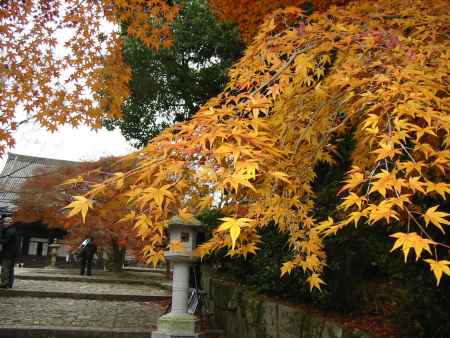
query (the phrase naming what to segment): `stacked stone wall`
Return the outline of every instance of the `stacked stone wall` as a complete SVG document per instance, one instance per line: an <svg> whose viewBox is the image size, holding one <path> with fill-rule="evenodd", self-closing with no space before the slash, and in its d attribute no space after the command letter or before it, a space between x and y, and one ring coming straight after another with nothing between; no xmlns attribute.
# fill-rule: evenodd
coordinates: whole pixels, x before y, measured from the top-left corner
<svg viewBox="0 0 450 338"><path fill-rule="evenodd" d="M208 305L212 314L211 319L216 327L222 330L227 338L374 338L371 334L355 329L348 328L314 314L310 313L300 306L288 305L279 301L257 294L238 285L224 280L210 274L205 268L202 273L202 285L208 296Z"/></svg>

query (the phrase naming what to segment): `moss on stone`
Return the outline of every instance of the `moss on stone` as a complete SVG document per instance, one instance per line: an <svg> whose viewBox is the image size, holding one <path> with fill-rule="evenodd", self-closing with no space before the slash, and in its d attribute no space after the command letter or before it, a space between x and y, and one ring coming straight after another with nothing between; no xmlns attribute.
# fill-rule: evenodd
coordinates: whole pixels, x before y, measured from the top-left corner
<svg viewBox="0 0 450 338"><path fill-rule="evenodd" d="M198 318L192 315L188 314L180 314L170 313L160 317L158 320L158 330L165 332L174 332L191 333L193 334L199 331L199 326L200 322Z"/></svg>

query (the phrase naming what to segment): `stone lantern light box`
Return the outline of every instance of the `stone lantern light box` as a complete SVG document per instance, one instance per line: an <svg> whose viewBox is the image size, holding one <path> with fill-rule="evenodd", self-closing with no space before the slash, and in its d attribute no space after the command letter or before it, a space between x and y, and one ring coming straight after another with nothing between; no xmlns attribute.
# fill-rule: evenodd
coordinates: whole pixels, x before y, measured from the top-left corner
<svg viewBox="0 0 450 338"><path fill-rule="evenodd" d="M186 221L177 216L171 218L169 225L169 233L170 243L175 241L181 243L184 247L184 252L191 255L195 249L197 245L196 241L197 233L203 230L203 224L199 221L195 219L190 220Z"/></svg>

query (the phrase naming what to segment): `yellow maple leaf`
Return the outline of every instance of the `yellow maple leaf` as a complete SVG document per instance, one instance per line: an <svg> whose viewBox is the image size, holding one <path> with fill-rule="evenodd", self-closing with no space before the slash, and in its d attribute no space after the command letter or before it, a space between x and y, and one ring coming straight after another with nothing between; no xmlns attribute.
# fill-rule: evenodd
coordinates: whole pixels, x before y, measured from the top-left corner
<svg viewBox="0 0 450 338"><path fill-rule="evenodd" d="M358 172L355 171L355 172L350 173L349 177L345 180L346 184L339 190L338 194L346 190L351 190L358 186L362 183L364 182L364 176L362 173Z"/></svg>
<svg viewBox="0 0 450 338"><path fill-rule="evenodd" d="M352 192L350 192L350 193L346 198L345 196L344 201L339 205L346 210L350 208L351 206L356 205L358 206L358 210L361 210L362 204L362 203L367 201L367 199L363 196L359 196L356 194Z"/></svg>
<svg viewBox="0 0 450 338"><path fill-rule="evenodd" d="M379 205L375 205L371 208L369 214L368 212L369 220L369 224L373 224L383 219L384 218L389 224L391 220L391 218L398 220L399 220L398 214L393 208L393 202L391 201L383 200Z"/></svg>
<svg viewBox="0 0 450 338"><path fill-rule="evenodd" d="M313 288L317 288L317 289L321 290L321 284L325 284L325 283L319 276L319 274L315 273L314 273L309 277L307 278L307 282L308 282L310 287L310 291L312 291Z"/></svg>
<svg viewBox="0 0 450 338"><path fill-rule="evenodd" d="M404 170L405 170L406 174L410 174L411 172L416 171L420 176L422 173L422 168L426 166L425 165L423 161L417 161L415 162L398 162L397 166L398 166L399 169ZM418 178L414 180L417 181L421 177L416 177Z"/></svg>
<svg viewBox="0 0 450 338"><path fill-rule="evenodd" d="M184 252L186 250L185 246L181 241L177 240L173 240L171 241L170 242L170 251L175 252Z"/></svg>
<svg viewBox="0 0 450 338"><path fill-rule="evenodd" d="M365 210L361 211L357 211L351 212L347 219L345 220L345 224L351 223L353 221L356 228L358 224L361 217L367 217L367 211Z"/></svg>
<svg viewBox="0 0 450 338"><path fill-rule="evenodd" d="M281 276L285 275L287 273L289 275L295 266L293 262L291 261L287 261L282 264L281 271Z"/></svg>
<svg viewBox="0 0 450 338"><path fill-rule="evenodd" d="M427 262L430 266L430 269L434 274L436 278L437 282L436 286L439 286L440 280L443 274L450 276L450 261L446 260L441 260L439 261L431 259L426 259L423 261Z"/></svg>
<svg viewBox="0 0 450 338"><path fill-rule="evenodd" d="M67 217L72 217L76 215L81 212L83 223L85 223L85 221L88 210L93 208L93 204L91 200L83 196L74 196L75 201L74 201L65 207L63 208L66 209L71 209Z"/></svg>
<svg viewBox="0 0 450 338"><path fill-rule="evenodd" d="M134 228L141 232L141 236L146 234L146 232L151 224L153 223L151 221L146 214L140 214L135 217L136 221L135 225L134 223Z"/></svg>
<svg viewBox="0 0 450 338"><path fill-rule="evenodd" d="M307 271L308 270L312 272L316 271L320 268L321 264L321 262L319 258L316 254L311 254L307 256L305 261L301 263L301 264L303 271Z"/></svg>
<svg viewBox="0 0 450 338"><path fill-rule="evenodd" d="M389 189L393 186L395 185L396 178L394 174L386 170L382 170L382 171L373 177L378 179L373 182L373 185L368 194L372 194L373 192L377 192L381 194L384 198L386 195L387 189Z"/></svg>
<svg viewBox="0 0 450 338"><path fill-rule="evenodd" d="M425 185L425 183L420 181L420 177L409 177L407 185L408 189L409 188L414 192L418 191L422 193L425 193L425 191L423 188Z"/></svg>
<svg viewBox="0 0 450 338"><path fill-rule="evenodd" d="M132 211L131 212L127 214L116 222L116 223L120 223L124 222L133 221L135 219L136 215L134 210Z"/></svg>
<svg viewBox="0 0 450 338"><path fill-rule="evenodd" d="M251 161L240 161L242 162L235 163L236 170L241 173L247 176L251 179L255 179L256 177L256 172L259 168L259 166L257 162Z"/></svg>
<svg viewBox="0 0 450 338"><path fill-rule="evenodd" d="M194 256L202 258L207 254L210 253L213 246L214 245L210 243L212 242L207 241L209 242L203 243L201 244L196 247L193 253Z"/></svg>
<svg viewBox="0 0 450 338"><path fill-rule="evenodd" d="M147 253L146 259L147 263L149 263L153 265L153 267L156 267L160 262L164 261L164 255L162 252L158 251L156 251L156 252L152 250L148 255Z"/></svg>
<svg viewBox="0 0 450 338"><path fill-rule="evenodd" d="M372 128L370 129L376 128L379 123L380 118L378 115L374 114L368 114L361 128L363 130L364 130L368 128Z"/></svg>
<svg viewBox="0 0 450 338"><path fill-rule="evenodd" d="M224 179L224 184L225 184L229 183L237 193L239 185L242 185L247 187L251 189L256 192L256 190L254 186L248 181L253 178L249 175L243 172L238 172L231 176Z"/></svg>
<svg viewBox="0 0 450 338"><path fill-rule="evenodd" d="M202 197L198 202L197 206L199 210L202 210L211 208L211 206L214 200L212 196L208 195L209 196Z"/></svg>
<svg viewBox="0 0 450 338"><path fill-rule="evenodd" d="M221 224L217 230L219 232L227 231L228 230L230 234L232 242L232 250L234 250L236 241L239 236L242 227L247 227L253 223L254 223L254 220L247 218L241 218L237 219L229 217L226 217L218 219L225 222Z"/></svg>
<svg viewBox="0 0 450 338"><path fill-rule="evenodd" d="M409 252L412 247L416 254L416 262L419 258L423 250L428 251L431 255L430 244L437 244L433 241L428 239L423 238L414 232L408 233L397 232L397 233L390 235L390 237L397 238L391 250L391 252L401 247L404 254L405 262L407 261L407 257Z"/></svg>
<svg viewBox="0 0 450 338"><path fill-rule="evenodd" d="M437 211L438 205L435 206L430 208L429 208L423 216L427 226L430 222L435 226L443 233L445 233L444 228L443 230L442 224L449 225L450 225L450 221L446 220L445 217L449 217L450 215L449 213Z"/></svg>
<svg viewBox="0 0 450 338"><path fill-rule="evenodd" d="M397 149L396 149L392 143L390 143L380 142L379 144L380 148L373 151L370 153L374 153L378 155L376 159L376 161L382 160L388 157L392 159L396 154L400 154L401 152Z"/></svg>
<svg viewBox="0 0 450 338"><path fill-rule="evenodd" d="M291 183L287 177L289 176L285 173L278 171L272 171L274 172L269 172L270 175L289 184Z"/></svg>
<svg viewBox="0 0 450 338"><path fill-rule="evenodd" d="M174 198L172 194L168 189L169 185L165 185L160 188L158 189L159 188L150 187L143 190L143 193L141 198L139 198L143 201L147 201L154 200L160 210L162 210L163 203L166 198L173 200Z"/></svg>
<svg viewBox="0 0 450 338"><path fill-rule="evenodd" d="M249 253L254 254L256 254L257 247L255 243L247 243L249 244L242 245L240 249L242 255L243 255L245 259Z"/></svg>
<svg viewBox="0 0 450 338"><path fill-rule="evenodd" d="M115 181L115 185L117 189L121 189L123 187L124 183L124 174L121 172L116 172L118 173L114 173Z"/></svg>
<svg viewBox="0 0 450 338"><path fill-rule="evenodd" d="M178 212L179 217L185 222L190 223L195 223L195 220L193 214L189 212L187 208L182 208L184 209L179 209Z"/></svg>
<svg viewBox="0 0 450 338"><path fill-rule="evenodd" d="M425 184L427 188L427 193L432 192L436 192L444 199L446 198L446 194L450 194L450 184L449 184L442 182L438 182L436 183L432 182L428 182Z"/></svg>
<svg viewBox="0 0 450 338"><path fill-rule="evenodd" d="M328 230L334 225L334 221L333 218L329 217L328 218L328 219L319 223L315 228L316 231L320 233Z"/></svg>
<svg viewBox="0 0 450 338"><path fill-rule="evenodd" d="M393 203L393 205L397 206L400 208L404 208L404 205L407 204L411 203L410 196L411 198L411 194L403 194L396 197L388 199L390 200L388 201Z"/></svg>

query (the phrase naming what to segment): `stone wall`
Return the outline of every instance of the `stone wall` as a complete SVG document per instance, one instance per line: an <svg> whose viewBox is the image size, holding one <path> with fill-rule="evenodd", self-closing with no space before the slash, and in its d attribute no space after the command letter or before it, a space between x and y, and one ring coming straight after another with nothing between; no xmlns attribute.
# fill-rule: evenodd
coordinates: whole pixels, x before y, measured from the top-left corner
<svg viewBox="0 0 450 338"><path fill-rule="evenodd" d="M345 328L333 322L308 313L300 307L290 306L251 292L240 287L235 284L213 277L205 268L202 272L202 285L208 295L210 309L213 313L212 318L214 325L223 330L227 338L373 338L372 335L358 330Z"/></svg>

